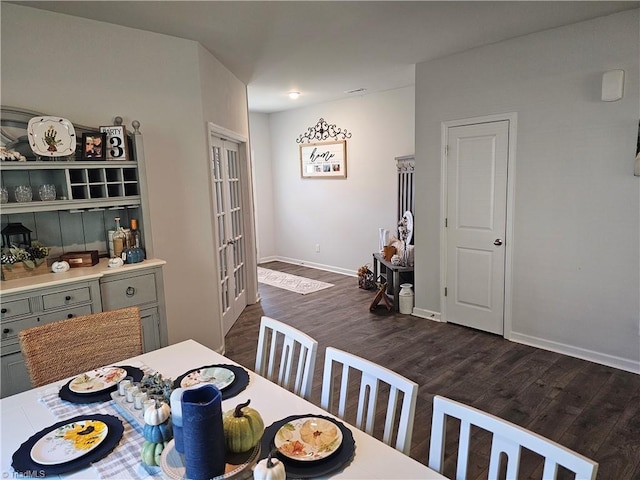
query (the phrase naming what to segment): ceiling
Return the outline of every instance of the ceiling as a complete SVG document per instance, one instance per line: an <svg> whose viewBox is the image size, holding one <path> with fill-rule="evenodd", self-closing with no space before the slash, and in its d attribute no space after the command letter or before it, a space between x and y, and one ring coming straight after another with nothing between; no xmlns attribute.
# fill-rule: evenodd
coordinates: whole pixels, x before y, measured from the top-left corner
<svg viewBox="0 0 640 480"><path fill-rule="evenodd" d="M488 44L637 7L640 2L606 1L392 1L85 1L41 1L13 2L37 8L198 41L248 86L249 111L270 113L360 95L414 85L414 64ZM289 99L287 93L294 90L302 93L297 100Z"/></svg>

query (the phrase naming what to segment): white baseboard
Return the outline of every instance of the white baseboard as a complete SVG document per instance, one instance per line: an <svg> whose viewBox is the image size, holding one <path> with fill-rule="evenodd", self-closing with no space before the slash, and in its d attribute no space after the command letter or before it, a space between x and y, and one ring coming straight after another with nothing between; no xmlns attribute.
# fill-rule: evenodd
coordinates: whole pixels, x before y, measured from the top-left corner
<svg viewBox="0 0 640 480"><path fill-rule="evenodd" d="M261 259L258 263L260 264L272 261L278 261L317 269L350 276L357 277L357 272L333 266L315 263L308 262L290 258L284 257L274 256L276 257L269 257L266 259Z"/></svg>
<svg viewBox="0 0 640 480"><path fill-rule="evenodd" d="M414 316L439 322L443 322L442 321L440 312L436 312L424 309L414 307L412 314Z"/></svg>
<svg viewBox="0 0 640 480"><path fill-rule="evenodd" d="M519 343L555 352L608 366L633 373L640 374L640 361L627 359L577 347L519 333L515 332L511 332L509 340Z"/></svg>

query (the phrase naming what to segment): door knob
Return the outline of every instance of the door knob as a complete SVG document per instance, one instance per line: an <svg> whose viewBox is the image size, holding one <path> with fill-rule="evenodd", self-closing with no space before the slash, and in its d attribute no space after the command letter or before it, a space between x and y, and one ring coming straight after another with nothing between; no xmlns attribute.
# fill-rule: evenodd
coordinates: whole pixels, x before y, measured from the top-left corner
<svg viewBox="0 0 640 480"><path fill-rule="evenodd" d="M496 239L493 243L494 245L499 246L503 244L502 240L500 239Z"/></svg>

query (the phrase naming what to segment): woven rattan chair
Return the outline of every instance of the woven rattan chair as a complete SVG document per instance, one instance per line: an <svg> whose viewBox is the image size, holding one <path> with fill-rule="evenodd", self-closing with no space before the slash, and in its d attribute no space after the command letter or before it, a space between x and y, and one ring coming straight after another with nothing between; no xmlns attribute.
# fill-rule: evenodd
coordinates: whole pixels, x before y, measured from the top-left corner
<svg viewBox="0 0 640 480"><path fill-rule="evenodd" d="M122 309L75 317L23 330L19 334L20 344L32 385L37 387L123 360L142 353L142 333L139 307Z"/></svg>

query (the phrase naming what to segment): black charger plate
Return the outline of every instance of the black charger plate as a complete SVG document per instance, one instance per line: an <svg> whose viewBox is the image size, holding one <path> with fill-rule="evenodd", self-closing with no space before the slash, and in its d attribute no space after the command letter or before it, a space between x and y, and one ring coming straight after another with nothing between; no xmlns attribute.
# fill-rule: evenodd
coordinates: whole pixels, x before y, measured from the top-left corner
<svg viewBox="0 0 640 480"><path fill-rule="evenodd" d="M60 398L69 402L79 404L86 404L91 403L111 401L111 392L115 391L118 387L117 384L104 390L93 393L76 393L70 390L69 385L73 379L68 382L60 389L59 394ZM131 366L116 366L126 370L127 376L131 376L134 382L138 382L142 380L144 373L141 369Z"/></svg>
<svg viewBox="0 0 640 480"><path fill-rule="evenodd" d="M85 468L107 456L119 443L125 430L122 421L117 417L112 415L94 414L92 415L81 415L58 422L33 435L19 447L12 457L12 466L19 474L23 474L27 477L32 476L34 471L44 476L64 474ZM108 431L106 438L97 447L81 457L65 463L54 465L45 465L35 462L31 457L31 451L36 442L50 432L70 423L83 420L96 420L101 421L107 425Z"/></svg>
<svg viewBox="0 0 640 480"><path fill-rule="evenodd" d="M221 364L216 364L212 365L204 366L189 370L177 378L174 382L174 388L180 388L180 383L184 377L197 370L214 367L225 368L232 371L235 376L234 381L229 385L221 390L222 396L222 400L225 400L234 397L244 390L248 386L249 380L249 374L245 369L237 365Z"/></svg>
<svg viewBox="0 0 640 480"><path fill-rule="evenodd" d="M277 432L285 424L297 419L310 417L321 418L331 421L339 427L343 436L342 445L331 455L323 459L315 461L297 461L279 453L278 458L284 463L287 476L287 478L312 478L329 474L342 468L352 461L355 451L355 442L351 430L342 423L331 417L313 414L303 414L290 416L276 422L265 428L261 443L261 448L260 459L266 458L271 451L275 448L274 439Z"/></svg>

